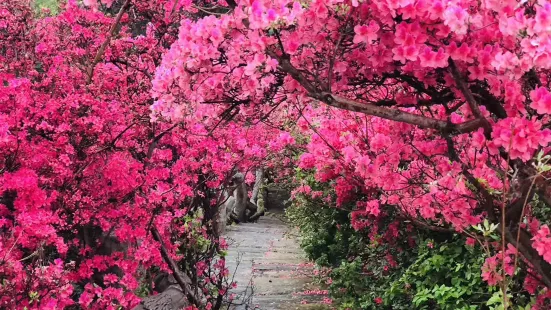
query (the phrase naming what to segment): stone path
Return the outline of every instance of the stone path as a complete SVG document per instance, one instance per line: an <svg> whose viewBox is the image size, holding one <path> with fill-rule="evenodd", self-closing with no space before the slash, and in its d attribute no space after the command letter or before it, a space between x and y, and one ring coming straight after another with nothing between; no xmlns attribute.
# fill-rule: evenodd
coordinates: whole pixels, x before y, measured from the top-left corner
<svg viewBox="0 0 551 310"><path fill-rule="evenodd" d="M231 275L238 286L231 292L236 294L235 305L230 308L239 310L256 309L267 310L318 309L327 309L320 306L312 307L320 302L323 297L318 295L304 294L307 290L314 290L311 277L313 270L313 265L307 262L303 252L300 248L296 233L288 227L281 216L262 216L257 223L247 223L229 227L226 236L229 247L226 261Z"/></svg>

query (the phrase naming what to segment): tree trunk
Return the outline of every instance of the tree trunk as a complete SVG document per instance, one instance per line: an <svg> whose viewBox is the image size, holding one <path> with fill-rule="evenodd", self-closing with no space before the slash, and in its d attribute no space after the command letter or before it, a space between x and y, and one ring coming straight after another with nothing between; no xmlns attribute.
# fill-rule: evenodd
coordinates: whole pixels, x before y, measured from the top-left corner
<svg viewBox="0 0 551 310"><path fill-rule="evenodd" d="M248 199L247 192L247 187L245 183L245 179L243 173L236 173L232 179L232 181L236 187L233 193L233 196L235 200L234 208L233 209L236 216L239 222L246 222L246 214L245 214L247 206Z"/></svg>
<svg viewBox="0 0 551 310"><path fill-rule="evenodd" d="M264 215L266 210L265 206L266 196L266 188L263 183L263 179L258 189L256 203L257 208L256 213L255 213L248 219L252 222L256 221L259 217ZM255 186L256 188L256 184L255 182Z"/></svg>
<svg viewBox="0 0 551 310"><path fill-rule="evenodd" d="M213 229L215 234L217 238L223 235L226 231L226 225L228 213L232 211L233 203L233 197L228 197L228 195L224 194L224 198L225 202L221 203L216 206L215 215L213 221Z"/></svg>
<svg viewBox="0 0 551 310"><path fill-rule="evenodd" d="M260 166L256 171L256 177L250 201L254 204L257 204L257 198L260 190L264 182L264 169Z"/></svg>

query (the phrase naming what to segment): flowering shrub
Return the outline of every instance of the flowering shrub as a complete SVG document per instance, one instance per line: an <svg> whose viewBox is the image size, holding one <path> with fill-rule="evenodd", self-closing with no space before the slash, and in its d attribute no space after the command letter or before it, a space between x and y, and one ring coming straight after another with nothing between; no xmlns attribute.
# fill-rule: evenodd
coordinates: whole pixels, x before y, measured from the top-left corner
<svg viewBox="0 0 551 310"><path fill-rule="evenodd" d="M519 250L513 256L521 262L516 267L534 270L540 284L537 298L545 299L551 283L551 265L545 260L545 235L536 233L540 227L527 228L524 224L533 220L531 209L536 194L544 204L550 204L549 169L535 168L537 154L548 155L551 131L546 106L549 80L548 29L549 3L545 1L319 1L257 0L253 1L229 1L226 13L197 20L187 19L181 25L180 36L165 55L153 82L153 115L175 121L183 110L203 104L218 103L218 111L231 107L238 114L284 126L296 125L294 131L309 138L298 164L302 169L315 169L315 179L320 182L335 182L338 205L357 200L350 217L355 230L371 226L376 236L381 228L374 224L392 210L416 224L463 233L486 220L495 225L501 223L498 242L489 245L493 252L506 251L508 243ZM503 299L507 299L507 286L504 277L499 281ZM505 255L498 256L498 261L490 266L506 265Z"/></svg>
<svg viewBox="0 0 551 310"><path fill-rule="evenodd" d="M220 299L229 285L222 255L223 246L213 232L212 221L220 200L220 189L234 168L246 170L265 156L272 139L282 133L260 124L239 126L235 123L219 123L218 115L201 112L186 114L178 124L150 120L151 78L165 51L178 36L173 24L179 21L183 11L171 1L86 1L84 6L74 1L60 2L58 15L38 10L25 0L7 0L0 4L0 206L0 308L19 309L60 309L68 307L91 309L130 309L139 302L138 293L142 297L153 293L152 277L161 271L173 273L168 258L172 258L204 298L189 301L197 307L220 307ZM192 229L181 223L179 219L199 214L203 215ZM276 145L290 143L284 133L282 141ZM229 139L235 135L240 136L239 140ZM260 133L265 139L256 139Z"/></svg>
<svg viewBox="0 0 551 310"><path fill-rule="evenodd" d="M500 289L488 277L501 275L495 272L501 268L498 264L499 254L489 258L478 242L467 242L465 238L450 231L436 231L408 224L402 229L396 214L387 213L374 223L356 230L352 226L349 219L351 203L338 206L333 184L316 182L311 173L299 169L294 177L295 185L302 184L295 192L293 204L286 212L291 222L299 228L301 235L301 246L323 271L318 275L322 285L327 285L331 297L339 309L409 309L413 306L417 309L479 309L481 305L495 305L492 298ZM523 307L533 304L527 291L522 291L523 282L514 279L510 284L515 293L509 297L514 305ZM306 186L311 189L306 194L302 189ZM373 234L377 230L382 234Z"/></svg>

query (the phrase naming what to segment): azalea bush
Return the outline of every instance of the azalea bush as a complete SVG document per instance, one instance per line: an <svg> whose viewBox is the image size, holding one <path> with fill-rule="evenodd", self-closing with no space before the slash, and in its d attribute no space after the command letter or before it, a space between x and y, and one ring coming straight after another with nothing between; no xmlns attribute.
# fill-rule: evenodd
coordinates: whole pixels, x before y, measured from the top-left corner
<svg viewBox="0 0 551 310"><path fill-rule="evenodd" d="M150 116L152 78L164 52L177 37L177 24L183 12L170 1L113 1L83 5L73 1L59 2L59 13L38 9L31 1L11 0L0 3L0 243L0 308L59 309L70 307L90 309L131 308L139 302L138 297L153 293L152 277L159 272L172 273L179 271L187 276L193 292L186 292L191 304L200 307L220 307L219 297L229 288L223 255L224 244L214 232L213 219L223 199L221 192L234 169L246 170L256 165L268 150L273 130L264 128L264 124L237 126L212 117L209 124L205 114L189 115L188 121L176 124L152 120ZM195 218L193 229L180 221L187 216ZM262 133L265 139L256 140L256 133ZM274 149L282 142L274 138ZM235 134L239 136L239 140L227 138Z"/></svg>
<svg viewBox="0 0 551 310"><path fill-rule="evenodd" d="M370 309L382 304L382 297L392 283L415 258L420 231L409 229L406 234L401 232L399 223L390 216L376 224L385 227L381 229L389 233L382 235L367 227L356 230L350 223L350 209L354 203L344 203L338 209L336 205L335 184L315 182L313 173L297 169L294 180L295 187L292 205L286 211L287 216L293 225L299 228L301 244L309 259L313 260L321 270L319 279L323 286L327 285L330 297L339 309ZM398 298L393 298L392 304L398 307ZM403 304L411 304L411 300L405 299ZM388 218L391 222L385 222Z"/></svg>
<svg viewBox="0 0 551 310"><path fill-rule="evenodd" d="M301 237L301 245L310 259L314 261L322 271L319 275L320 284L328 286L330 296L339 309L435 309L496 309L502 305L499 288L484 281L487 271L483 264L488 256L485 248L465 235L459 235L451 231L436 231L408 223L401 229L396 214L388 213L372 226L367 226L357 230L350 224L350 202L336 208L335 184L316 182L312 173L298 168L292 183L295 188L292 206L285 211L292 225L298 226ZM528 292L522 289L523 283L516 279L509 284L511 288L510 301L520 309L533 305L534 301ZM373 235L375 226L382 233ZM391 221L391 225L385 224L384 221ZM490 234L488 238L496 237Z"/></svg>
<svg viewBox="0 0 551 310"><path fill-rule="evenodd" d="M494 226L499 239L488 243L490 254L485 263L485 281L500 288L506 308L511 277L526 282L525 289L537 298L537 307L545 307L551 285L549 225L534 217L534 197L546 204L551 204L548 166L551 131L549 123L549 12L551 5L545 1L319 1L229 1L227 11L197 20L187 19L180 27L180 36L165 55L153 81L153 114L176 123L181 117L180 110L197 104L222 111L229 109L252 120L266 121L275 127L294 122L294 129L310 138L298 163L302 169L316 169L316 179L321 182L335 181L338 206L352 199L356 205L351 214L351 222L355 230L374 225L373 234L381 233L375 224L392 210L417 225L463 233L486 220ZM206 12L218 12L216 6L202 6ZM477 240L483 237L479 232L471 236ZM360 191L365 197L354 197Z"/></svg>

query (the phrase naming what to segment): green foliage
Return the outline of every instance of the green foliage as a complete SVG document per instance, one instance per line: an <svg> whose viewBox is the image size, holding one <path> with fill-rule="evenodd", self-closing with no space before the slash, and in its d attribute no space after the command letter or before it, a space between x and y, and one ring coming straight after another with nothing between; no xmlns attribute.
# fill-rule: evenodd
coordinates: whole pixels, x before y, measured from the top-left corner
<svg viewBox="0 0 551 310"><path fill-rule="evenodd" d="M375 299L382 296L386 290L390 289L390 285L401 274L397 271L413 262L411 258L416 256L407 247L406 235L399 236L391 246L384 242L370 241L369 230L355 231L350 224L350 209L354 209L354 203L337 208L327 204L322 197L330 197L335 201L335 194L332 185L318 183L314 180L313 176L297 169L296 176L298 181L311 187L313 191L323 191L321 197L314 199L305 195L297 195L290 208L286 212L289 220L298 227L301 233L301 245L311 260L324 267L332 267L330 276L332 282L329 286L330 296L337 302L339 309L370 309L377 306ZM389 268L385 255L391 252L399 267ZM409 309L409 300L403 300L404 308L397 307L393 309ZM383 232L389 222L379 222ZM418 232L411 232L415 239Z"/></svg>
<svg viewBox="0 0 551 310"><path fill-rule="evenodd" d="M335 266L339 264L341 260L345 259L349 253L359 246L359 237L347 223L349 223L348 214L340 210L332 208L317 208L314 202L309 201L303 197L295 199L295 204L286 210L288 219L301 229L301 245L309 258L321 266ZM300 203L300 208L296 205Z"/></svg>
<svg viewBox="0 0 551 310"><path fill-rule="evenodd" d="M477 309L491 297L494 288L489 288L481 279L481 268L484 262L484 253L478 249L465 246L463 238L457 238L453 242L443 243L432 249L425 245L419 247L416 261L408 267L398 281L394 282L385 297L385 304L391 304L396 297L411 299L416 309Z"/></svg>
<svg viewBox="0 0 551 310"><path fill-rule="evenodd" d="M547 204L543 202L538 194L535 194L532 200L529 205L531 211L531 215L541 222L543 224L551 225L551 208ZM551 155L544 155L544 151L540 151L534 159L533 166L536 170L538 175L542 175L547 178L550 170L551 172Z"/></svg>
<svg viewBox="0 0 551 310"><path fill-rule="evenodd" d="M305 304L296 308L296 309L301 310L329 310L333 309L331 307L327 305L309 304Z"/></svg>
<svg viewBox="0 0 551 310"><path fill-rule="evenodd" d="M186 215L178 220L179 225L181 225L187 233L186 235L181 237L179 240L175 240L175 243L179 245L177 252L179 254L187 253L192 250L194 254L203 253L209 250L212 244L211 240L205 237L205 236L202 232L203 222L202 224L203 215L202 210L198 210L198 212L191 214Z"/></svg>
<svg viewBox="0 0 551 310"><path fill-rule="evenodd" d="M349 212L342 209L324 207L320 199L312 199L303 195L298 195L293 201L292 205L286 211L286 215L290 221L300 228L301 236L301 245L309 258L321 266L338 266L342 260L346 259L349 254L359 251L362 246L361 236L354 231L350 225ZM330 188L315 181L312 175L308 174L298 168L296 171L296 178L305 182L315 191L323 191L322 197L329 196L334 196L334 191Z"/></svg>
<svg viewBox="0 0 551 310"><path fill-rule="evenodd" d="M374 309L383 306L377 303L377 298L382 298L389 289L399 272L382 273L376 274L368 273L364 268L364 262L358 258L351 262L343 262L338 268L334 268L330 274L332 281L329 290L331 296L338 304L340 309ZM401 299L396 298L393 302L393 309L408 309L410 302L405 299Z"/></svg>
<svg viewBox="0 0 551 310"><path fill-rule="evenodd" d="M147 281L143 281L146 279L141 279L141 280L138 287L134 293L139 297L142 298L149 296L150 293L152 289L150 283Z"/></svg>
<svg viewBox="0 0 551 310"><path fill-rule="evenodd" d="M550 207L545 203L541 201L539 196L536 194L531 204L532 215L537 219L543 224L551 224L551 207Z"/></svg>
<svg viewBox="0 0 551 310"><path fill-rule="evenodd" d="M60 5L60 0L35 0L32 2L33 8L34 8L36 13L41 14L42 14L43 9L45 9L49 10L50 15L55 15L59 13Z"/></svg>

